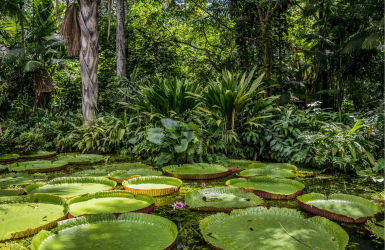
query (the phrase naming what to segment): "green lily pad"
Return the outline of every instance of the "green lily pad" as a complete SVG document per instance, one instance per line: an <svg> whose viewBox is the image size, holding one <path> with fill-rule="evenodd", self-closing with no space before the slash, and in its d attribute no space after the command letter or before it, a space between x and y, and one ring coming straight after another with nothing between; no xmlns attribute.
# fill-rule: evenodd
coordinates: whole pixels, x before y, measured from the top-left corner
<svg viewBox="0 0 385 250"><path fill-rule="evenodd" d="M154 167L145 164L139 163L120 163L118 164L112 164L105 166L102 167L102 169L106 169L111 172L113 171L120 170L128 170L126 171L133 169L143 169L143 168L147 169L151 169Z"/></svg>
<svg viewBox="0 0 385 250"><path fill-rule="evenodd" d="M249 192L252 192L257 195L264 198L269 199L292 199L302 194L305 186L300 182L288 179L270 177L260 176L258 177L251 177L247 179L241 178L228 180L226 183L227 186L235 187L244 189Z"/></svg>
<svg viewBox="0 0 385 250"><path fill-rule="evenodd" d="M42 172L40 173L58 171L67 168L68 162L62 161L53 161L55 162L49 161L29 161L27 162L13 163L7 168L11 171L19 172L20 171L28 171L29 173L33 173Z"/></svg>
<svg viewBox="0 0 385 250"><path fill-rule="evenodd" d="M255 163L248 165L248 167L246 168L251 169L265 169L267 165L267 164L259 162L256 163Z"/></svg>
<svg viewBox="0 0 385 250"><path fill-rule="evenodd" d="M2 173L6 171L7 170L7 166L1 165L0 166L0 173Z"/></svg>
<svg viewBox="0 0 385 250"><path fill-rule="evenodd" d="M187 205L191 208L195 210L208 211L223 212L227 212L235 209L251 207L260 205L263 203L263 199L251 193L248 193L243 190L237 188L221 187L202 189L190 192L186 195L185 200Z"/></svg>
<svg viewBox="0 0 385 250"><path fill-rule="evenodd" d="M318 216L308 219L304 219L298 211L291 209L273 207L269 209L262 207L255 207L242 210L233 210L230 215L221 213L210 216L200 221L200 227L202 235L206 241L217 249L254 249L297 250L320 249L327 250L343 250L347 246L349 239L348 235L339 225L324 218Z"/></svg>
<svg viewBox="0 0 385 250"><path fill-rule="evenodd" d="M248 168L248 166L252 164L257 163L256 161L248 160L242 160L234 159L230 159L230 164L229 168L235 168L244 169Z"/></svg>
<svg viewBox="0 0 385 250"><path fill-rule="evenodd" d="M133 193L126 191L104 191L102 192L92 193L76 197L68 200L68 204L70 207L70 217L76 217L84 215L103 213L113 213L117 214L136 211L139 212L143 212L147 213L153 210L154 206L154 198L149 195L145 194L139 194L135 196Z"/></svg>
<svg viewBox="0 0 385 250"><path fill-rule="evenodd" d="M154 196L159 196L171 194L179 190L182 183L183 182L179 179L171 177L155 176L149 177L139 177L131 179L122 183L124 189L132 192L135 194L141 193L145 193Z"/></svg>
<svg viewBox="0 0 385 250"><path fill-rule="evenodd" d="M56 225L57 221L62 220L67 218L68 206L65 200L56 196L44 194L38 194L34 195L10 197L0 198L0 219L1 223L0 232L0 240L3 240L13 238L17 238L29 236L37 233L43 229L48 229Z"/></svg>
<svg viewBox="0 0 385 250"><path fill-rule="evenodd" d="M258 169L251 169L245 170L239 173L239 177L250 178L248 177L257 176L266 176L280 178L286 178L295 179L297 175L287 170L271 169L260 169L256 168Z"/></svg>
<svg viewBox="0 0 385 250"><path fill-rule="evenodd" d="M380 206L374 203L373 202L357 196L342 194L333 194L328 197L322 194L316 193L312 193L297 197L301 208L310 213L323 216L330 219L340 221L351 223L360 223L364 222L374 216L381 213L383 210Z"/></svg>
<svg viewBox="0 0 385 250"><path fill-rule="evenodd" d="M261 163L256 163L249 166L250 170L252 168L257 168L272 169L285 170L296 171L297 169L297 167L293 165L286 163L276 163L266 164L268 165Z"/></svg>
<svg viewBox="0 0 385 250"><path fill-rule="evenodd" d="M108 176L113 180L117 182L117 183L121 183L126 180L128 180L132 178L144 176L161 176L162 174L162 172L151 169L133 169L129 170L119 170L111 172Z"/></svg>
<svg viewBox="0 0 385 250"><path fill-rule="evenodd" d="M163 168L165 175L182 179L210 179L223 177L233 173L225 167L220 165L200 163L194 164L187 164L179 166L175 165L164 167Z"/></svg>
<svg viewBox="0 0 385 250"><path fill-rule="evenodd" d="M71 177L100 177L109 179L108 178L108 170L100 169L96 169L98 170L87 170L76 172L71 175Z"/></svg>
<svg viewBox="0 0 385 250"><path fill-rule="evenodd" d="M373 222L369 220L366 223L366 224L365 228L371 232L376 238L383 240L385 239L384 235L385 235L384 225L384 221L378 222Z"/></svg>
<svg viewBox="0 0 385 250"><path fill-rule="evenodd" d="M30 194L35 193L45 193L67 198L68 199L79 195L101 191L106 191L112 189L116 186L116 182L108 179L103 178L91 177L65 177L54 179L46 183L38 183L29 185L24 189L26 193Z"/></svg>
<svg viewBox="0 0 385 250"><path fill-rule="evenodd" d="M4 161L2 162L14 161L20 158L20 155L16 154L2 154L4 155L0 155L0 162Z"/></svg>
<svg viewBox="0 0 385 250"><path fill-rule="evenodd" d="M24 185L43 181L47 178L47 175L41 173L37 174L17 173L7 173L9 174L1 175L0 178L0 188L6 188L12 186L20 185Z"/></svg>
<svg viewBox="0 0 385 250"><path fill-rule="evenodd" d="M15 196L20 195L25 191L22 189L0 189L0 197Z"/></svg>
<svg viewBox="0 0 385 250"><path fill-rule="evenodd" d="M71 165L85 165L90 164L107 162L109 156L100 155L94 154L66 154L68 155L64 155L58 156L58 160L65 161L66 161Z"/></svg>
<svg viewBox="0 0 385 250"><path fill-rule="evenodd" d="M166 249L171 249L176 239L178 231L176 225L169 220L155 215L139 213L127 213L123 214L116 220L114 214L98 214L71 219L58 223L57 234L46 231L42 231L32 239L31 250L46 250L93 249L113 250L120 249L138 249L143 250Z"/></svg>
<svg viewBox="0 0 385 250"><path fill-rule="evenodd" d="M54 157L56 154L56 152L54 151L51 152L47 151L39 151L28 154L19 156L22 158L20 159L38 159Z"/></svg>

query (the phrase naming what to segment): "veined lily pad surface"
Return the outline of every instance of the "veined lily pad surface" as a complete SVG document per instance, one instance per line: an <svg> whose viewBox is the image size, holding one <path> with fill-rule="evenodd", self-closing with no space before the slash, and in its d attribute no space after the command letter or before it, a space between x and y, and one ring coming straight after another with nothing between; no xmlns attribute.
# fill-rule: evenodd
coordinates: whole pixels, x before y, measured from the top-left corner
<svg viewBox="0 0 385 250"><path fill-rule="evenodd" d="M244 169L248 167L250 165L256 163L256 161L246 160L230 159L230 168L237 168Z"/></svg>
<svg viewBox="0 0 385 250"><path fill-rule="evenodd" d="M240 210L233 210L230 215L222 213L216 214L203 219L200 223L201 232L205 240L216 249L231 250L251 249L298 250L318 249L327 250L343 250L347 245L349 238L346 232L337 224L325 218L317 216L309 219L304 219L299 211L285 208L274 208L269 209L262 207L257 207Z"/></svg>
<svg viewBox="0 0 385 250"><path fill-rule="evenodd" d="M283 170L296 171L297 169L297 167L293 165L286 163L273 163L269 164L259 163L254 163L256 164L252 164L247 168L252 169L272 169Z"/></svg>
<svg viewBox="0 0 385 250"><path fill-rule="evenodd" d="M117 182L117 183L121 183L126 180L128 180L132 178L144 176L158 176L162 175L162 172L144 168L145 169L133 169L126 171L128 170L119 170L111 172L108 176L109 176L109 178Z"/></svg>
<svg viewBox="0 0 385 250"><path fill-rule="evenodd" d="M106 213L80 217L60 222L57 228L57 235L47 231L42 231L33 238L31 250L51 250L94 249L113 250L120 249L155 250L171 249L176 239L178 231L176 225L169 220L159 216L149 214L137 213L127 213L123 214L116 220L114 215Z"/></svg>
<svg viewBox="0 0 385 250"><path fill-rule="evenodd" d="M233 173L225 167L220 165L200 163L194 164L187 164L179 166L173 165L175 166L168 166L163 168L165 175L174 177L182 179L210 179L223 177Z"/></svg>
<svg viewBox="0 0 385 250"><path fill-rule="evenodd" d="M45 193L67 198L68 199L79 195L101 191L105 191L113 189L116 185L117 182L103 178L91 177L64 177L54 179L46 183L39 183L33 184L28 186L24 189L26 193L30 194L35 193Z"/></svg>
<svg viewBox="0 0 385 250"><path fill-rule="evenodd" d="M4 155L0 155L0 162L2 161L6 162L9 161L13 161L19 159L20 155L16 154L2 154Z"/></svg>
<svg viewBox="0 0 385 250"><path fill-rule="evenodd" d="M256 163L255 163L248 165L248 167L246 168L251 169L262 169L266 168L267 164L258 162Z"/></svg>
<svg viewBox="0 0 385 250"><path fill-rule="evenodd" d="M237 188L223 187L218 187L214 188L202 189L190 192L186 195L185 200L187 205L191 208L195 210L208 211L223 212L227 212L236 209L257 206L263 204L263 199L251 193L248 193L243 190Z"/></svg>
<svg viewBox="0 0 385 250"><path fill-rule="evenodd" d="M366 221L374 216L379 215L383 211L382 207L374 203L373 202L357 196L342 194L333 194L327 197L322 194L316 193L312 193L297 197L301 208L308 212L328 218L333 220L351 223L361 223Z"/></svg>
<svg viewBox="0 0 385 250"><path fill-rule="evenodd" d="M29 173L46 172L51 172L65 169L68 165L68 162L62 161L53 161L55 162L49 161L30 161L26 162L14 163L7 168L11 171L15 171L17 172L24 171L28 171Z"/></svg>
<svg viewBox="0 0 385 250"><path fill-rule="evenodd" d="M131 179L122 183L124 189L132 192L135 194L141 193L145 193L154 196L158 196L171 194L179 190L182 183L183 182L179 179L171 177L155 176L153 177L139 177Z"/></svg>
<svg viewBox="0 0 385 250"><path fill-rule="evenodd" d="M260 176L256 177L251 177L247 179L241 178L228 180L226 183L227 186L235 187L244 189L248 192L252 192L257 195L264 198L269 199L292 199L302 194L305 186L300 182L288 179L269 177Z"/></svg>
<svg viewBox="0 0 385 250"><path fill-rule="evenodd" d="M155 206L155 202L153 197L149 195L145 194L141 194L135 195L133 193L126 191L105 191L101 192L93 193L76 197L67 201L70 207L70 217L75 217L92 214L105 213L113 213L118 215L122 213L131 212L140 212L147 213L152 211Z"/></svg>
<svg viewBox="0 0 385 250"><path fill-rule="evenodd" d="M122 170L128 170L126 171L133 169L141 169L145 168L147 169L151 169L154 167L141 163L119 163L117 164L113 164L102 167L102 169L106 169L111 172L111 171Z"/></svg>
<svg viewBox="0 0 385 250"><path fill-rule="evenodd" d="M266 176L280 178L282 178L295 179L297 175L288 170L268 169L247 169L249 170L245 170L239 173L239 177L248 178L254 176Z"/></svg>
<svg viewBox="0 0 385 250"><path fill-rule="evenodd" d="M71 177L100 177L109 179L108 178L108 171L103 169L98 169L94 170L87 170L76 172L71 175Z"/></svg>
<svg viewBox="0 0 385 250"><path fill-rule="evenodd" d="M43 181L47 178L47 175L43 173L34 174L30 174L21 172L22 173L9 173L0 176L0 188L5 188L18 185L23 185L30 184Z"/></svg>
<svg viewBox="0 0 385 250"><path fill-rule="evenodd" d="M83 165L97 163L102 163L107 161L109 157L110 156L106 156L94 154L69 154L65 155L62 155L57 158L62 161L66 161L73 165Z"/></svg>
<svg viewBox="0 0 385 250"><path fill-rule="evenodd" d="M383 240L385 239L385 232L384 225L384 221L378 222L373 222L369 220L366 223L366 229L370 231L376 238Z"/></svg>
<svg viewBox="0 0 385 250"><path fill-rule="evenodd" d="M68 206L66 203L65 199L55 196L44 194L35 194L33 195L12 197L8 197L0 199L0 240L10 239L11 238L17 238L29 236L35 234L43 229L48 229L56 225L57 221L62 220L67 218Z"/></svg>
<svg viewBox="0 0 385 250"><path fill-rule="evenodd" d="M22 189L0 189L0 197L15 196L20 195L25 191Z"/></svg>
<svg viewBox="0 0 385 250"><path fill-rule="evenodd" d="M20 159L38 159L54 157L56 154L56 152L54 151L51 152L47 151L39 151L28 154L19 156L22 158Z"/></svg>

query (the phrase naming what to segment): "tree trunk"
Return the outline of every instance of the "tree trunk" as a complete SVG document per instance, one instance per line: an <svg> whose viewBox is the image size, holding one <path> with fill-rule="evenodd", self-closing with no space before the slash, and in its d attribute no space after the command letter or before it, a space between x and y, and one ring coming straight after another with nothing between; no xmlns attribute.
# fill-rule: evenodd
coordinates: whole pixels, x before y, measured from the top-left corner
<svg viewBox="0 0 385 250"><path fill-rule="evenodd" d="M117 68L117 76L125 77L126 75L126 60L125 45L124 24L125 17L124 4L124 0L116 0L116 13L117 19L116 34L116 46Z"/></svg>
<svg viewBox="0 0 385 250"><path fill-rule="evenodd" d="M98 71L98 40L100 32L97 26L98 16L98 8L101 0L78 0L80 11L78 18L81 31L81 48L79 58L80 56L80 64L82 83L82 111L86 126L91 120L95 119L97 114L98 82L97 69Z"/></svg>
<svg viewBox="0 0 385 250"><path fill-rule="evenodd" d="M24 19L23 15L22 11L23 13L23 4L21 1L19 5L20 9L20 23L22 32L21 33L22 38L22 42L24 49L26 48L24 32L24 24L23 19Z"/></svg>

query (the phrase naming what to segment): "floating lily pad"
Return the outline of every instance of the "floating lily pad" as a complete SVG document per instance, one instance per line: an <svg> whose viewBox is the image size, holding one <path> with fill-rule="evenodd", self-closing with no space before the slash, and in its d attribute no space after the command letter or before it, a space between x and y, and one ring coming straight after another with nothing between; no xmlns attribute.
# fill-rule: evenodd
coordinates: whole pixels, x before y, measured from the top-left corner
<svg viewBox="0 0 385 250"><path fill-rule="evenodd" d="M24 191L23 189L0 189L0 197L14 196L21 195L21 194L25 192Z"/></svg>
<svg viewBox="0 0 385 250"><path fill-rule="evenodd" d="M350 223L361 223L366 221L371 218L380 214L383 210L380 206L374 203L373 202L357 196L342 194L333 194L327 197L322 194L316 193L312 193L297 197L300 207L306 211L310 213L322 216L333 220L345 222Z"/></svg>
<svg viewBox="0 0 385 250"><path fill-rule="evenodd" d="M163 167L163 172L164 170L165 175L181 179L211 179L223 177L231 174L232 171L223 166L212 164L199 163L195 164L187 164L179 166L174 165L172 166Z"/></svg>
<svg viewBox="0 0 385 250"><path fill-rule="evenodd" d="M108 178L108 170L100 169L96 169L98 170L87 170L76 172L71 175L71 177L100 177L109 179Z"/></svg>
<svg viewBox="0 0 385 250"><path fill-rule="evenodd" d="M119 170L111 172L108 176L109 176L109 178L117 182L118 183L122 183L123 181L131 179L136 177L147 176L158 176L162 175L162 172L153 170L151 169L133 169L129 170Z"/></svg>
<svg viewBox="0 0 385 250"><path fill-rule="evenodd" d="M260 169L256 168L258 169L251 169L245 170L239 173L238 177L247 178L249 178L255 176L266 176L279 178L296 179L296 174L293 173L287 170L271 169Z"/></svg>
<svg viewBox="0 0 385 250"><path fill-rule="evenodd" d="M31 250L47 250L98 249L109 250L122 249L159 250L163 249L167 250L171 249L175 242L178 231L176 225L169 220L159 216L149 214L137 213L127 213L123 214L116 220L114 215L106 213L80 217L60 222L57 228L58 233L56 234L46 231L42 231L32 239Z"/></svg>
<svg viewBox="0 0 385 250"><path fill-rule="evenodd" d="M141 193L145 193L153 196L157 196L168 195L173 193L179 190L182 183L180 179L169 177L154 176L152 177L139 177L131 179L122 183L124 189L132 192L135 194Z"/></svg>
<svg viewBox="0 0 385 250"><path fill-rule="evenodd" d="M23 185L30 184L43 181L47 178L47 174L37 174L17 173L8 173L0 176L0 188L6 188L12 186L19 185Z"/></svg>
<svg viewBox="0 0 385 250"><path fill-rule="evenodd" d="M68 199L79 195L101 191L112 190L116 186L116 182L108 179L103 178L91 177L65 177L54 179L46 183L38 183L29 185L24 189L26 193L30 194L35 193L46 193L59 196L64 197Z"/></svg>
<svg viewBox="0 0 385 250"><path fill-rule="evenodd" d="M0 155L0 162L6 162L18 160L21 157L17 154L2 154L4 155Z"/></svg>
<svg viewBox="0 0 385 250"><path fill-rule="evenodd" d="M230 168L235 168L244 169L248 168L248 166L252 164L257 163L256 161L246 160L240 160L234 159L230 159Z"/></svg>
<svg viewBox="0 0 385 250"><path fill-rule="evenodd" d="M0 166L0 173L2 173L6 171L7 170L7 166L1 165Z"/></svg>
<svg viewBox="0 0 385 250"><path fill-rule="evenodd" d="M26 237L37 233L43 229L48 229L57 225L58 221L63 220L67 218L68 206L66 203L65 199L56 196L45 194L34 194L34 195L10 197L0 198L0 219L1 223L0 232L0 240L4 240L14 238Z"/></svg>
<svg viewBox="0 0 385 250"><path fill-rule="evenodd" d="M302 167L297 167L297 171L294 172L298 175L296 176L301 176L305 177L312 176L319 174L325 171L325 169L310 168Z"/></svg>
<svg viewBox="0 0 385 250"><path fill-rule="evenodd" d="M109 156L100 155L94 154L68 154L66 155L62 155L58 157L58 160L65 161L66 161L71 165L85 165L90 164L107 162Z"/></svg>
<svg viewBox="0 0 385 250"><path fill-rule="evenodd" d="M384 225L384 221L378 222L373 222L369 220L366 223L366 224L365 228L371 232L376 238L383 240L385 239L384 235L385 235Z"/></svg>
<svg viewBox="0 0 385 250"><path fill-rule="evenodd" d="M260 205L263 203L263 199L251 193L248 193L243 190L237 188L221 187L217 187L215 188L202 189L190 192L186 195L185 200L187 205L191 208L195 210L205 211L222 212L228 212L234 209L246 208Z"/></svg>
<svg viewBox="0 0 385 250"><path fill-rule="evenodd" d="M46 151L38 151L25 155L21 155L20 158L23 159L37 159L50 158L55 156L56 154L56 152L54 151L50 152Z"/></svg>
<svg viewBox="0 0 385 250"><path fill-rule="evenodd" d="M30 173L36 173L40 172L41 173L57 171L65 169L68 166L68 162L62 161L53 161L55 162L49 161L29 161L27 162L13 163L7 168L11 171L19 172L22 171L27 171Z"/></svg>
<svg viewBox="0 0 385 250"><path fill-rule="evenodd" d="M208 217L200 221L200 226L201 232L205 240L215 249L263 249L286 250L306 250L310 249L335 250L343 250L347 246L349 239L348 234L337 224L325 218L317 216L309 219L304 219L298 211L291 209L273 207L269 209L262 207L255 207L242 210L233 210L230 215L223 213L219 213Z"/></svg>
<svg viewBox="0 0 385 250"><path fill-rule="evenodd" d="M243 189L248 192L252 192L256 195L268 199L292 199L302 194L305 186L300 182L288 179L269 177L260 176L258 177L251 177L247 179L241 178L228 180L225 185Z"/></svg>
<svg viewBox="0 0 385 250"><path fill-rule="evenodd" d="M274 169L283 170L296 171L297 169L297 167L293 165L286 163L273 163L269 164L259 163L254 163L256 164L252 164L247 168L252 169L260 169L258 168L265 169Z"/></svg>
<svg viewBox="0 0 385 250"><path fill-rule="evenodd" d="M84 195L73 198L68 201L70 208L69 218L77 217L91 214L106 213L113 213L117 216L123 213L130 212L135 212L148 213L152 211L155 206L154 199L152 196L145 194L140 194L134 195L133 193L126 191L103 191Z"/></svg>
<svg viewBox="0 0 385 250"><path fill-rule="evenodd" d="M112 164L105 166L102 167L102 169L106 169L111 172L111 171L122 170L128 170L126 171L133 169L143 169L143 168L147 169L151 169L154 167L145 164L139 163L120 163L118 164Z"/></svg>
<svg viewBox="0 0 385 250"><path fill-rule="evenodd" d="M248 165L248 167L246 168L251 169L262 169L266 168L267 164L259 162L256 163L255 163Z"/></svg>

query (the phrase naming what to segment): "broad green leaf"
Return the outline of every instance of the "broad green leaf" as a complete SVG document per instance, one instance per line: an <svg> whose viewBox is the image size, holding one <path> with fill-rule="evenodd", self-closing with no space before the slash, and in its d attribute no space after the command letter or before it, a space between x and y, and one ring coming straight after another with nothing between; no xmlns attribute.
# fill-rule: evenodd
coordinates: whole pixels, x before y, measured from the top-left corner
<svg viewBox="0 0 385 250"><path fill-rule="evenodd" d="M150 134L147 138L147 140L153 143L158 145L162 145L163 139L165 135L163 134Z"/></svg>
<svg viewBox="0 0 385 250"><path fill-rule="evenodd" d="M176 145L175 147L175 151L178 153L182 153L182 152L186 151L186 150L188 146L188 141L186 139L182 139L181 141L181 145Z"/></svg>
<svg viewBox="0 0 385 250"><path fill-rule="evenodd" d="M169 118L163 118L165 119L161 119L161 121L164 127L168 129L172 129L178 126L178 123L175 121Z"/></svg>
<svg viewBox="0 0 385 250"><path fill-rule="evenodd" d="M193 122L189 122L188 124L188 128L194 131L198 131L200 127L194 123Z"/></svg>
<svg viewBox="0 0 385 250"><path fill-rule="evenodd" d="M385 163L384 158L380 158L375 164L373 168L374 171L379 171L385 169Z"/></svg>
<svg viewBox="0 0 385 250"><path fill-rule="evenodd" d="M138 137L135 137L131 138L128 142L132 144L136 144L138 142L139 138Z"/></svg>
<svg viewBox="0 0 385 250"><path fill-rule="evenodd" d="M195 133L192 131L186 131L188 132L183 132L184 136L186 137L188 142L189 142L195 137Z"/></svg>
<svg viewBox="0 0 385 250"><path fill-rule="evenodd" d="M368 158L370 163L374 166L375 164L375 158L374 157L369 151L365 150L365 152Z"/></svg>

